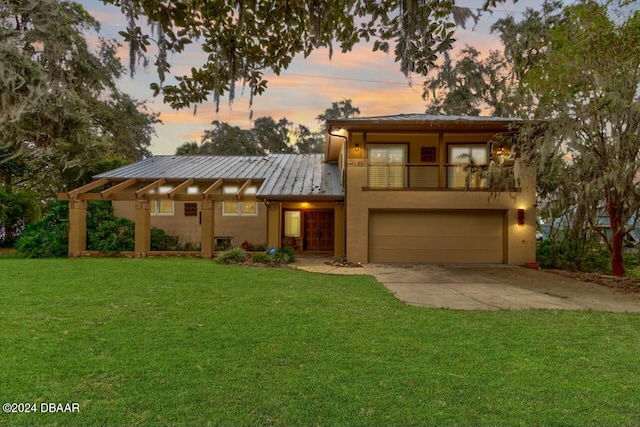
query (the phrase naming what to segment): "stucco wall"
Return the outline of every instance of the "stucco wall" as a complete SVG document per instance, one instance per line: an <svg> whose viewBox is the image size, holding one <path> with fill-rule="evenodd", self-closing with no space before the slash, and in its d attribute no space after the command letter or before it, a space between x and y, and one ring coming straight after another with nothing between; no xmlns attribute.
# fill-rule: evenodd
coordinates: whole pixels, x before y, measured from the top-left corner
<svg viewBox="0 0 640 427"><path fill-rule="evenodd" d="M430 190L372 190L367 188L366 143L409 143L410 163L420 163L419 152L420 147L433 144L437 141L438 158L441 163L446 163L447 144L457 142L486 142L491 138L492 134L377 134L368 134L352 133L347 153L348 157L346 177L346 250L348 260L352 262L368 262L369 211L374 209L434 210L439 209L481 209L502 210L506 212L504 233L505 239L505 261L509 264L519 265L535 261L535 229L536 225L535 198L535 171L524 169L521 175L521 187L519 191L500 193L492 196L488 191L436 189ZM518 209L525 209L525 225L518 226ZM356 153L355 148L356 142L360 148Z"/></svg>
<svg viewBox="0 0 640 427"><path fill-rule="evenodd" d="M215 237L231 237L234 245L238 246L245 240L253 244L265 244L267 240L267 206L263 203L258 201L258 216L222 216L222 202L216 202L215 207L214 231ZM181 244L189 242L199 244L201 240L201 229L199 219L202 205L198 202L198 216L184 216L184 202L174 201L174 215L151 215L151 227L156 227L162 229L170 235L178 236ZM118 216L134 220L135 201L113 201L114 213Z"/></svg>

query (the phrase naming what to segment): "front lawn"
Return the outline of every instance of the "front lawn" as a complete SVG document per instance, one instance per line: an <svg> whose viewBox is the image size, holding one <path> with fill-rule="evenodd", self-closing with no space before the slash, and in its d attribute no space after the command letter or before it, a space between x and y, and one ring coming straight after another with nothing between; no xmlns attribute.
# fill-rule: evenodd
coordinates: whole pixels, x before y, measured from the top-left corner
<svg viewBox="0 0 640 427"><path fill-rule="evenodd" d="M640 315L560 311L462 312L404 306L371 277L318 275L294 270L225 266L198 259L81 259L35 260L0 258L0 398L3 402L36 403L37 413L0 413L0 425L523 425L640 425ZM41 413L41 403L79 403L80 413Z"/></svg>

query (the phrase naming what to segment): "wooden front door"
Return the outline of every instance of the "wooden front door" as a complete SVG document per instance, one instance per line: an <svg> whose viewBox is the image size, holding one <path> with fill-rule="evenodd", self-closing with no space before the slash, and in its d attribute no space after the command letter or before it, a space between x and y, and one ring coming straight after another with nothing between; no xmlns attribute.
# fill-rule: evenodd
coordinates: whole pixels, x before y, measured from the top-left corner
<svg viewBox="0 0 640 427"><path fill-rule="evenodd" d="M304 250L317 251L334 251L334 211L309 211L304 213Z"/></svg>

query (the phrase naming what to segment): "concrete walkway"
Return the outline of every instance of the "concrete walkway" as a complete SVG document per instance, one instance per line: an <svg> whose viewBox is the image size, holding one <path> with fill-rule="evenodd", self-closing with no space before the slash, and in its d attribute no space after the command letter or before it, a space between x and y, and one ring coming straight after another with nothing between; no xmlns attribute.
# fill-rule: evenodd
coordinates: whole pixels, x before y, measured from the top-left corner
<svg viewBox="0 0 640 427"><path fill-rule="evenodd" d="M621 293L609 288L595 284L571 279L551 273L514 266L498 265L430 265L366 264L362 267L336 267L323 263L327 259L309 258L300 258L291 266L308 271L330 274L367 274L373 276L395 295L400 300L410 305L461 310L520 310L537 309L590 310L612 312L629 312L640 313L640 295Z"/></svg>

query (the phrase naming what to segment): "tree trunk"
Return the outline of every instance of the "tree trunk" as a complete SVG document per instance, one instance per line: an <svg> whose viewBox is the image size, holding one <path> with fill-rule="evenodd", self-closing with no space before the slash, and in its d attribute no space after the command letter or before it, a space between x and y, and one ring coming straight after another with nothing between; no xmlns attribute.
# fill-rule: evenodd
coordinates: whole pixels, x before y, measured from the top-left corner
<svg viewBox="0 0 640 427"><path fill-rule="evenodd" d="M626 275L623 260L623 244L624 232L620 231L616 231L616 232L612 237L612 248L611 257L612 273L614 276L623 277Z"/></svg>

